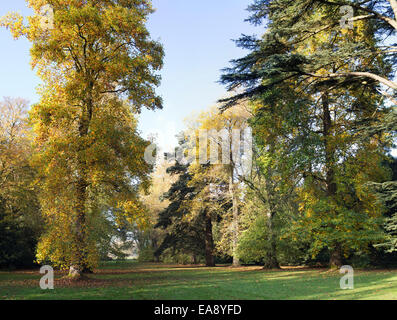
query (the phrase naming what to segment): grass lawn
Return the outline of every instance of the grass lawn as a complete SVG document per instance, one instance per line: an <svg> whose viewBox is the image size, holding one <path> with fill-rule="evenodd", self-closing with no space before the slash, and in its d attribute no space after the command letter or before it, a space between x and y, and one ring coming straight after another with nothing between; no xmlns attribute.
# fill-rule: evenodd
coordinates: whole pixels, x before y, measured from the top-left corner
<svg viewBox="0 0 397 320"><path fill-rule="evenodd" d="M230 268L225 266L213 268L152 264L141 264L130 261L105 263L91 276L92 280L73 284L61 280L62 274L56 273L55 290L41 290L39 286L40 275L38 270L30 271L6 272L0 272L0 300L30 299L39 300L87 299L92 300L105 299L128 300L155 300L159 299L170 300L219 300L294 299L397 299L397 270L378 270L374 271L356 270L354 281L355 288L351 290L340 290L339 282L342 275L337 272L332 272L322 269L284 269L280 271L265 271L257 267Z"/></svg>

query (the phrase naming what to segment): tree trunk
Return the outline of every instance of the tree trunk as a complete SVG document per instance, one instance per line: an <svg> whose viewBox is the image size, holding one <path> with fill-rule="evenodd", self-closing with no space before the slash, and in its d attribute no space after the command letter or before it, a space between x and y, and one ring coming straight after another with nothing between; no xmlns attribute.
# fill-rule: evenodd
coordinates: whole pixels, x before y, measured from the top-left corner
<svg viewBox="0 0 397 320"><path fill-rule="evenodd" d="M232 241L233 263L233 267L238 267L240 266L240 262L237 251L239 238L239 214L238 201L236 191L236 185L234 184L234 180L233 176L234 172L233 166L231 166L229 189L232 200L233 221L232 228Z"/></svg>
<svg viewBox="0 0 397 320"><path fill-rule="evenodd" d="M342 265L343 267L343 258L342 251L340 245L336 245L336 247L335 248L331 250L330 261L330 267L331 269L340 268Z"/></svg>
<svg viewBox="0 0 397 320"><path fill-rule="evenodd" d="M335 174L334 170L335 160L335 149L332 143L329 141L332 135L332 121L330 112L329 107L329 102L327 94L324 94L323 101L323 132L324 138L325 156L326 164L325 162L326 173L327 196L334 197L336 194L337 189L335 181Z"/></svg>
<svg viewBox="0 0 397 320"><path fill-rule="evenodd" d="M84 139L87 135L89 131L89 127L92 116L92 98L87 103L87 112L83 112L83 115L80 121L79 128L80 144L77 156L78 179L76 185L76 200L75 211L76 215L74 229L75 235L72 261L69 272L69 277L74 278L80 278L86 270L91 268L87 264L87 226L86 215L87 193L88 184L85 158L84 153L85 150Z"/></svg>
<svg viewBox="0 0 397 320"><path fill-rule="evenodd" d="M156 252L159 248L158 242L156 238L153 238L152 241L152 245L155 253ZM154 254L154 262L159 263L160 261L160 257L158 255Z"/></svg>
<svg viewBox="0 0 397 320"><path fill-rule="evenodd" d="M69 271L69 277L76 278L82 277L83 273L89 269L86 263L86 256L87 252L86 247L86 198L87 184L84 178L81 178L77 184L77 199L76 210L77 216L75 220L75 238L73 258L72 264Z"/></svg>
<svg viewBox="0 0 397 320"><path fill-rule="evenodd" d="M267 253L267 257L266 261L264 265L264 269L278 269L280 268L277 257L277 248L276 235L274 231L274 228L273 219L275 215L272 211L267 214L268 219L267 220L268 230L269 236L268 234L269 249Z"/></svg>
<svg viewBox="0 0 397 320"><path fill-rule="evenodd" d="M213 267L215 266L214 251L214 245L212 227L212 221L211 217L207 212L205 215L205 222L206 226L205 235L205 244L206 262L206 266L209 267Z"/></svg>
<svg viewBox="0 0 397 320"><path fill-rule="evenodd" d="M329 101L328 94L324 93L322 100L323 108L323 132L324 138L325 156L326 164L325 162L326 172L326 182L327 196L331 199L335 197L337 190L337 186L335 182L335 173L334 169L335 161L335 149L332 144L329 140L332 135L332 120L330 111L329 106ZM342 266L342 252L341 245L337 240L333 245L330 251L331 252L329 264L331 268L339 267Z"/></svg>

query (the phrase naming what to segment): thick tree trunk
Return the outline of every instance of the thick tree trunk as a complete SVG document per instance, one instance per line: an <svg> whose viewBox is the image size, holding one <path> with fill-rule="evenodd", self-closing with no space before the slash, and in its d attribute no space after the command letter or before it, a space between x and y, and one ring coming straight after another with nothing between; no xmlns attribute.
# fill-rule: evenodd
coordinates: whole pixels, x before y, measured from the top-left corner
<svg viewBox="0 0 397 320"><path fill-rule="evenodd" d="M205 233L205 246L206 262L206 266L209 267L214 267L215 265L214 252L213 230L212 232L212 221L211 216L207 213L206 212L205 219L206 228Z"/></svg>
<svg viewBox="0 0 397 320"><path fill-rule="evenodd" d="M266 261L264 265L264 269L278 269L280 268L279 263L277 257L277 250L276 235L274 231L274 227L273 220L275 215L273 212L269 212L267 216L268 234L269 250L267 253L267 257Z"/></svg>
<svg viewBox="0 0 397 320"><path fill-rule="evenodd" d="M334 169L335 163L335 149L333 146L332 141L330 144L330 139L332 136L332 120L330 111L329 106L329 101L328 94L324 93L322 101L323 107L323 130L325 149L325 157L326 161L325 165L326 169L326 180L327 196L331 199L336 196L337 190L337 186L335 182L335 173ZM339 267L343 264L342 260L343 260L341 245L337 240L332 246L330 250L330 259L329 264L331 268Z"/></svg>
<svg viewBox="0 0 397 320"><path fill-rule="evenodd" d="M342 265L343 267L343 258L342 251L340 245L336 245L336 247L330 251L330 267L331 269L340 268Z"/></svg>
<svg viewBox="0 0 397 320"><path fill-rule="evenodd" d="M77 197L75 226L75 238L73 258L72 264L69 271L69 277L76 278L82 277L83 273L87 271L88 267L86 264L86 257L87 253L86 246L86 200L87 184L84 178L81 178L77 184Z"/></svg>
<svg viewBox="0 0 397 320"><path fill-rule="evenodd" d="M87 226L86 215L87 193L88 184L85 158L84 153L85 150L84 139L87 135L89 131L89 127L92 116L92 99L88 99L86 112L84 112L80 121L79 127L80 145L77 156L78 178L76 185L76 196L75 213L76 215L74 229L75 235L72 261L69 272L69 277L74 278L80 278L86 270L91 270L87 264Z"/></svg>

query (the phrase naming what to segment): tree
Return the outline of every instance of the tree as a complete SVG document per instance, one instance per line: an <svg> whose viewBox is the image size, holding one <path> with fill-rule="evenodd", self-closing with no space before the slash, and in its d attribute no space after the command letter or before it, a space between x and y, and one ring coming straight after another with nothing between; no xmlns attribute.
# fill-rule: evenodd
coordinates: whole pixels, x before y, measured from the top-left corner
<svg viewBox="0 0 397 320"><path fill-rule="evenodd" d="M285 112L291 107L280 98L288 93L279 91L274 95L269 97L269 101L264 103L260 102L252 103L252 112L253 116L250 120L250 125L253 130L254 142L253 151L253 162L251 174L242 180L249 189L248 195L252 199L259 202L257 206L263 209L267 228L263 232L265 233L267 242L266 257L264 260L264 268L269 269L279 268L278 253L278 240L281 236L281 225L275 221L281 221L285 220L286 213L294 210L296 198L296 188L300 178L296 154L294 154L290 139L289 132L292 123L296 120L290 112L288 119L285 119ZM281 102L279 104L269 102L274 99ZM262 222L263 217L259 216L257 221Z"/></svg>
<svg viewBox="0 0 397 320"><path fill-rule="evenodd" d="M254 37L244 36L237 42L240 46L257 50L243 59L235 61L240 68L241 73L239 77L232 73L223 77L223 81L229 83L233 86L237 86L240 80L248 82L252 85L251 90L235 96L234 100L260 91L272 83L266 82L254 89L258 76L268 74L271 68L275 83L299 77L310 78L313 85L326 82L334 86L344 86L355 83L363 89L376 85L377 92L396 104L395 96L397 85L393 80L395 65L396 46L386 39L396 33L397 21L395 0L389 0L358 1L354 0L340 1L316 0L304 0L300 1L280 0L270 2L266 0L255 0L248 10L253 13L248 20L257 25L264 23L273 31L264 34L263 41L258 41ZM310 54L290 50L317 39L330 35L336 36L329 42L333 44L342 36L345 41L339 41L336 50L331 46ZM266 42L266 46L262 46L262 52L272 57L269 61L270 68L266 70L257 68L255 73L250 74L243 72L248 70L252 60L259 58L258 51L260 44ZM355 10L353 17L344 17L342 9L347 6ZM330 62L337 63L341 65L337 68L329 68ZM343 25L344 19L353 25ZM290 39L289 43L285 42L286 37ZM362 37L358 36L361 31Z"/></svg>
<svg viewBox="0 0 397 320"><path fill-rule="evenodd" d="M140 257L146 254L146 259L159 261L159 255L153 255L158 250L161 243L165 239L165 234L159 228L155 228L159 218L159 214L165 210L170 204L169 200L168 200L163 197L171 187L172 184L175 183L176 175L171 175L167 173L167 171L169 164L165 161L161 161L156 164L156 167L151 176L151 185L147 193L142 195L142 199L149 214L150 220L150 227L146 230L142 231L138 229L135 232L136 243L138 247Z"/></svg>
<svg viewBox="0 0 397 320"><path fill-rule="evenodd" d="M329 79L338 78L346 79L351 78L357 81L362 81L363 78L371 81L375 81L384 86L378 90L385 98L390 100L395 105L397 105L397 84L394 80L395 72L393 72L396 62L396 45L388 43L387 38L396 33L397 29L397 2L394 0L374 0L362 2L362 1L346 1L308 0L300 4L308 10L315 8L325 11L326 17L334 23L322 27L323 30L330 29L335 29L335 27L340 20L340 14L344 8L350 7L356 16L350 18L350 22L359 21L365 21L373 26L375 34L379 37L376 46L370 46L349 52L352 59L359 59L366 54L370 54L372 60L379 59L389 62L388 63L382 73L368 66L364 66L364 70L355 70L347 72L344 70L339 70L333 73L322 75L317 74L316 77ZM299 18L296 14L292 19L295 24L299 23Z"/></svg>
<svg viewBox="0 0 397 320"><path fill-rule="evenodd" d="M187 131L181 134L179 141L180 145L176 152L177 158L174 165L166 171L172 175L178 175L178 179L164 196L170 203L168 207L160 213L157 226L167 230L167 235L157 253L162 253L166 248L171 247L189 252L196 256L204 255L208 268L215 265L214 223L218 223L231 208L229 184L229 171L225 171L222 164L211 164L208 159L200 159L204 148L204 154L208 147L208 140L200 141L200 122L195 119Z"/></svg>
<svg viewBox="0 0 397 320"><path fill-rule="evenodd" d="M223 100L225 109L243 99L251 99L260 104L253 117L261 122L265 132L270 128L270 138L262 144L271 150L277 144L290 153L282 160L284 169L292 175L300 174L300 188L306 192L300 193L302 214L307 216L306 225L301 231L308 231L309 236L321 235L312 241L315 255L324 247L330 250L330 266L340 266L350 244L339 230L346 232L345 226L349 225L349 232L357 232L355 240L365 247L368 242L379 240L380 235L375 231L379 225L380 206L371 206L373 194L364 195L361 186L371 178L381 180L386 178L380 167L383 155L376 140L384 141L387 137L382 134L370 141L360 142L356 131L357 123L364 119L381 119L388 111L378 91L378 82L374 80L363 83L349 77L326 77L338 71L347 74L369 66L379 74L389 74L391 65L381 58L375 59L371 54L376 46L373 25L357 20L354 30L336 30L335 22L320 9L307 12L304 1L293 2L285 1L256 1L251 8L253 12L251 21L258 24L267 18L268 29L262 39L243 36L237 44L252 51L246 57L233 61L234 67L226 70L221 81L231 90L241 86L246 88L243 92ZM349 175L364 166L371 165L372 172L365 171L355 177ZM347 186L354 194L352 203L344 199ZM368 213L363 227L357 214ZM353 64L350 55L358 51ZM298 12L300 23L295 22ZM314 207L307 206L311 200ZM330 31L329 24L335 28ZM309 224L315 221L319 224Z"/></svg>
<svg viewBox="0 0 397 320"><path fill-rule="evenodd" d="M277 210L275 215L269 217L269 205L260 198L257 190L247 188L247 193L244 198L244 205L241 216L241 234L238 248L239 256L243 263L250 264L252 263L264 265L264 269L279 268L279 265L301 265L306 262L304 258L305 251L303 249L305 243L298 241L291 241L287 236L290 230L290 226L300 217L296 209L296 202L283 200L283 206ZM258 189L266 187L258 183ZM268 225L271 218L271 226Z"/></svg>
<svg viewBox="0 0 397 320"><path fill-rule="evenodd" d="M189 220L200 218L204 219L205 227L205 236L206 266L215 266L215 256L214 223L218 223L224 219L226 214L232 210L233 206L233 202L230 196L230 177L228 172L225 173L223 165L215 165L210 163L202 164L198 160L191 165L190 170L192 178L188 185L195 187L195 196L188 202L184 205L190 208ZM233 213L232 222L232 235L236 237L236 231L235 216Z"/></svg>
<svg viewBox="0 0 397 320"><path fill-rule="evenodd" d="M383 247L388 253L397 252L397 158L392 158L387 161L391 169L392 173L391 180L381 183L371 183L369 184L372 189L374 189L378 198L384 206L388 209L385 213L385 215L387 218L385 226L385 230L387 231L387 240L383 243L378 245L378 247Z"/></svg>
<svg viewBox="0 0 397 320"><path fill-rule="evenodd" d="M222 233L224 237L232 241L227 241L231 246L231 255L233 258L233 265L237 267L240 265L237 252L239 237L239 213L241 205L240 201L241 195L241 177L245 175L251 163L250 155L252 146L249 143L252 138L245 133L249 129L248 120L251 115L246 106L239 105L220 113L219 108L214 107L205 112L202 112L195 120L198 131L196 135L202 133L208 138L208 142L199 147L205 155L205 160L214 157L211 161L210 165L214 167L213 173L218 173L221 179L228 180L229 198L232 204L232 214L231 223L224 228ZM243 137L250 141L243 141ZM228 220L224 216L223 222ZM229 236L231 229L231 238ZM243 147L246 148L242 151Z"/></svg>
<svg viewBox="0 0 397 320"><path fill-rule="evenodd" d="M31 147L31 135L27 123L27 116L28 102L20 98L5 98L0 104L0 230L1 237L0 244L0 267L23 267L32 266L35 259L35 252L38 240L43 230L42 225L43 223L37 196L38 190L34 183L36 177L36 173L29 163L33 151Z"/></svg>
<svg viewBox="0 0 397 320"><path fill-rule="evenodd" d="M206 225L202 215L199 216L194 219L188 219L190 213L189 204L196 195L196 188L188 185L193 176L188 172L189 165L176 163L167 169L167 173L172 176L176 177L176 181L171 186L167 192L163 195L163 199L169 202L167 207L159 213L157 223L154 227L165 230L166 234L161 244L154 254L159 257L167 248L172 248L174 252L178 250L188 254L192 254L195 260L204 254L206 248L211 245L208 241L208 237L204 237ZM213 258L207 254L207 265L212 265Z"/></svg>
<svg viewBox="0 0 397 320"><path fill-rule="evenodd" d="M134 116L143 107L151 109L161 108L161 99L154 93L160 79L156 73L162 66L163 50L159 44L151 40L145 25L146 17L153 12L150 0L130 1L31 0L27 2L35 13L28 18L28 24L24 24L23 17L12 12L1 20L1 25L9 28L15 37L25 36L33 45L31 50L32 62L43 82L40 89L41 101L33 108L31 116L36 136L35 142L37 150L35 163L40 173L42 187L41 204L48 223L49 230L39 246L38 258L41 262L48 257L55 265L70 267L70 276L79 278L85 269L94 267L97 260L95 240L90 237L90 217L99 214L97 201L99 194L118 216L126 215L142 224L145 217L138 197L139 186L147 186L151 167L143 161L143 153L148 143L138 136ZM44 24L40 12L46 4L52 7L54 15L51 28Z"/></svg>

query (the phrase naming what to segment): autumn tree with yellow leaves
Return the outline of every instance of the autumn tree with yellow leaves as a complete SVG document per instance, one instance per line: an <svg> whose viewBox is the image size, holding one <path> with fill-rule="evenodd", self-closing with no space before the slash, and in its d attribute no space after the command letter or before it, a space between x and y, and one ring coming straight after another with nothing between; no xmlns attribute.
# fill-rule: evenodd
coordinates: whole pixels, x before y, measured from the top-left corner
<svg viewBox="0 0 397 320"><path fill-rule="evenodd" d="M47 230L39 245L37 257L40 262L49 260L56 266L70 269L69 275L78 278L84 271L95 267L98 257L92 221L105 210L111 211L115 221L121 224L127 219L143 227L146 223L146 214L139 198L139 189L148 187L151 166L144 161L144 150L150 144L137 134L136 114L143 108L154 109L163 107L161 98L156 95L155 88L159 85L160 79L156 72L162 68L163 50L160 44L152 40L145 26L148 17L153 11L150 0L131 1L89 0L28 0L28 4L35 12L26 19L15 13L11 13L1 19L1 25L9 29L15 38L26 37L32 44L31 53L32 63L43 83L39 88L40 102L33 107L30 115L35 135L35 154L33 162L39 173L41 206L47 222ZM50 8L52 21L47 21L42 13Z"/></svg>
<svg viewBox="0 0 397 320"><path fill-rule="evenodd" d="M191 170L195 170L202 175L201 179L204 179L206 173L208 180L211 175L212 180L226 182L228 186L228 195L227 199L231 202L231 206L229 214L223 215L223 221L222 236L219 243L222 250L233 257L233 266L238 267L240 264L237 252L240 231L239 224L239 218L241 207L242 191L244 176L249 175L251 166L252 157L252 136L249 125L248 120L251 116L250 110L248 106L244 104L240 104L221 113L218 107L212 107L207 111L203 112L195 119L196 127L195 137L204 133L207 139L204 144L199 145L200 152L210 161L210 167L204 171L200 166L193 166Z"/></svg>

